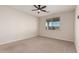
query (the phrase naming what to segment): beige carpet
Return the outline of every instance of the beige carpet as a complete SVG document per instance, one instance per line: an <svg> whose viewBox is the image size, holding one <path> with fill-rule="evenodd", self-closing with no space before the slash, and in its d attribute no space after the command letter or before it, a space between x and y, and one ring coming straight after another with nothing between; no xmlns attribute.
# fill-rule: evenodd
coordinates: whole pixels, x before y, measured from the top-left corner
<svg viewBox="0 0 79 59"><path fill-rule="evenodd" d="M27 39L23 40L11 43L3 45L0 46L0 52L4 52L13 53L22 53L31 52L34 53L32 52L38 53L36 52L41 53L72 53L76 52L75 48L74 43L60 40L55 39L51 39L42 37L33 37L35 38Z"/></svg>

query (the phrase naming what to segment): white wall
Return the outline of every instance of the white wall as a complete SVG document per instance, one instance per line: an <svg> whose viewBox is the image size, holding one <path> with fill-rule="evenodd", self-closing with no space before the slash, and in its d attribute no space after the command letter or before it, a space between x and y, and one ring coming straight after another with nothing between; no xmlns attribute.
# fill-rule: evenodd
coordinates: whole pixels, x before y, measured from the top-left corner
<svg viewBox="0 0 79 59"><path fill-rule="evenodd" d="M54 14L49 16L43 17L40 19L40 30L39 30L40 32L40 36L45 36L46 37L59 39L69 41L74 41L74 21L75 17L74 13L75 15L74 11L70 11L68 12L64 12L56 14ZM60 30L46 30L45 27L45 22L46 18L51 18L52 17L60 17Z"/></svg>
<svg viewBox="0 0 79 59"><path fill-rule="evenodd" d="M25 39L36 36L37 34L37 18L34 17L25 13L19 11L15 9L13 9L7 6L0 6L0 44L2 44L13 41L24 39L27 38Z"/></svg>
<svg viewBox="0 0 79 59"><path fill-rule="evenodd" d="M77 17L79 14L79 6L76 7L75 16L75 43L77 50L78 53L79 51L79 19Z"/></svg>

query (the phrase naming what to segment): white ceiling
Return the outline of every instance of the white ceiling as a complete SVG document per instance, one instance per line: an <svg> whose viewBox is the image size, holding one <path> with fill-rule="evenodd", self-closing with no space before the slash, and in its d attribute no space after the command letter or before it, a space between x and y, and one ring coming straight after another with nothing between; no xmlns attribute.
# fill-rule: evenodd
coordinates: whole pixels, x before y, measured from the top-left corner
<svg viewBox="0 0 79 59"><path fill-rule="evenodd" d="M15 8L16 8L16 9L30 14L38 17L49 15L61 12L70 11L74 10L75 8L75 6L73 5L45 5L48 6L44 9L50 12L47 13L43 12L42 11L39 15L37 12L38 11L33 11L31 10L36 8L32 5L15 5L10 7Z"/></svg>

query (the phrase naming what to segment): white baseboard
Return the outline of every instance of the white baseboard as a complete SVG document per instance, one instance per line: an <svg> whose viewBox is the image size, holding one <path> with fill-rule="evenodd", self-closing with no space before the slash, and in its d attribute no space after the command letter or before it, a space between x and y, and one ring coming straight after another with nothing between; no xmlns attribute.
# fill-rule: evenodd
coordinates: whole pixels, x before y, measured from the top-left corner
<svg viewBox="0 0 79 59"><path fill-rule="evenodd" d="M60 39L56 38L46 37L48 36L39 35L39 36L51 39L63 40L64 41L72 42L75 43L73 41L67 40Z"/></svg>
<svg viewBox="0 0 79 59"><path fill-rule="evenodd" d="M10 40L12 41L1 42L0 45L2 45L15 42L21 40L32 38L38 36L44 37L52 39L58 39L56 38L52 38L44 36L38 35L34 35L32 36L27 38L27 37L22 38L18 39ZM59 39L57 40L61 40L63 39ZM62 41L66 41L68 40L64 40ZM72 42L74 41L69 41Z"/></svg>
<svg viewBox="0 0 79 59"><path fill-rule="evenodd" d="M32 38L37 36L38 35L34 35L32 36L27 38L27 37L22 38L18 39L10 40L12 41L1 42L0 45L2 45L6 44L11 43L22 40Z"/></svg>

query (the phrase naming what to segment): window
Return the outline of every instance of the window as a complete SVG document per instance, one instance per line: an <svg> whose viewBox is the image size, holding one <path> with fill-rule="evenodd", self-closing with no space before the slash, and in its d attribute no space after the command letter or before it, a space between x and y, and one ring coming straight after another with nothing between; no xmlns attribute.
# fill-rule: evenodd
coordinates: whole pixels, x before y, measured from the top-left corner
<svg viewBox="0 0 79 59"><path fill-rule="evenodd" d="M46 19L46 24L45 22L46 28L46 29L50 30L54 30L59 29L60 25L60 19L61 18L58 17L54 18Z"/></svg>

